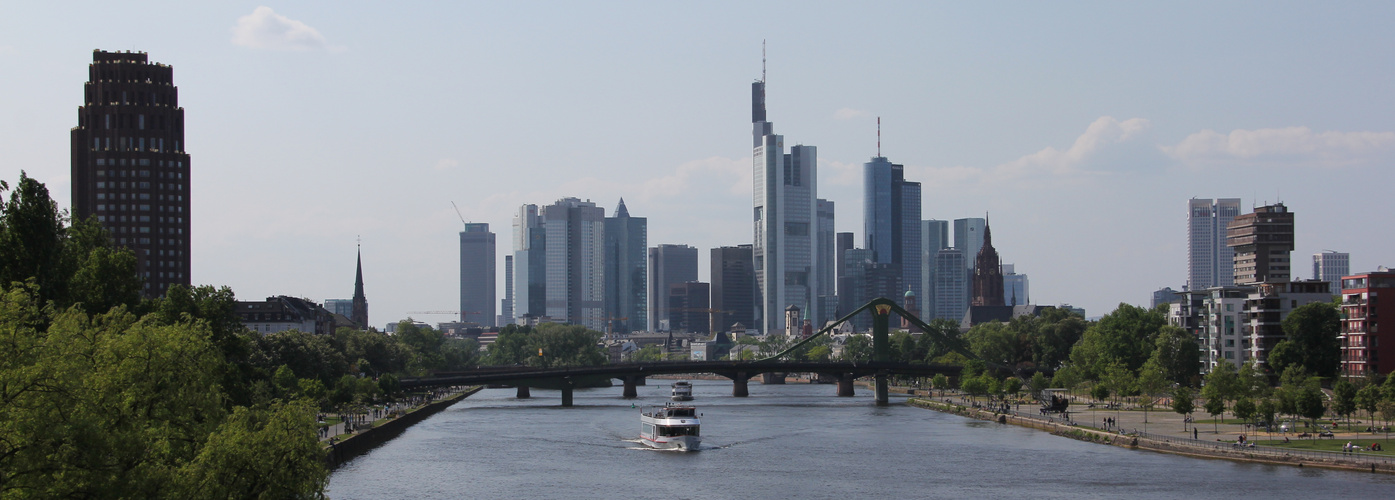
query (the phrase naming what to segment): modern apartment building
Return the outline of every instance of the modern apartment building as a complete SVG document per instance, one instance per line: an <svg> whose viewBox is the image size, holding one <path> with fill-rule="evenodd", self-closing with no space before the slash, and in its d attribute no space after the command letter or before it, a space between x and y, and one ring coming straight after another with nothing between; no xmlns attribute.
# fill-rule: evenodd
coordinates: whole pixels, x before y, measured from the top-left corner
<svg viewBox="0 0 1395 500"><path fill-rule="evenodd" d="M1375 272L1347 276L1342 278L1341 327L1340 331L1342 351L1341 376L1356 378L1372 374L1390 375L1395 369L1395 273L1383 269ZM1387 328L1379 328L1384 323Z"/></svg>
<svg viewBox="0 0 1395 500"><path fill-rule="evenodd" d="M1278 342L1285 339L1286 335L1282 328L1282 322L1292 310L1311 303L1332 301L1332 293L1327 282L1319 281L1272 281L1255 285L1247 297L1245 307L1245 327L1244 334L1249 338L1249 352L1248 359L1253 359L1260 363L1266 363L1268 354Z"/></svg>
<svg viewBox="0 0 1395 500"><path fill-rule="evenodd" d="M145 52L108 52L95 49L84 88L83 105L78 108L78 125L71 129L71 200L74 219L94 217L109 231L115 243L131 249L136 258L136 272L144 280L143 293L146 297L161 297L170 286L191 284L191 178L190 157L184 149L184 109L178 105L178 88L173 85L172 66L150 62Z"/></svg>

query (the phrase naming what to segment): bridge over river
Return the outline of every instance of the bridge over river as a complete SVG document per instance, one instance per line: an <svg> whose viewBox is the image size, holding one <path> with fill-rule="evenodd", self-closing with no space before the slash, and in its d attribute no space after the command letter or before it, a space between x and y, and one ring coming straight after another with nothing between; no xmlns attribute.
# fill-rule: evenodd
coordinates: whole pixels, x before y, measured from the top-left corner
<svg viewBox="0 0 1395 500"><path fill-rule="evenodd" d="M816 373L836 378L839 396L853 396L853 381L861 376L875 376L876 404L888 404L887 376L891 375L932 376L938 374L957 375L962 367L956 366L898 362L890 361L888 333L891 313L895 313L921 329L927 335L938 335L932 328L887 298L877 298L782 352L761 360L750 361L656 362L546 368L522 366L486 367L464 372L438 373L431 377L402 379L401 384L403 388L414 388L453 385L507 384L519 386L519 397L528 397L528 387L561 389L563 407L572 406L573 389L619 378L624 384L624 398L637 397L636 385L643 385L646 377L655 375L714 373L734 380L733 396L744 397L748 395L747 383L753 376L770 373ZM862 312L873 313L873 361L851 362L826 362L792 361L782 359L795 349L831 331L843 322ZM970 359L978 359L959 339L940 336L939 340Z"/></svg>

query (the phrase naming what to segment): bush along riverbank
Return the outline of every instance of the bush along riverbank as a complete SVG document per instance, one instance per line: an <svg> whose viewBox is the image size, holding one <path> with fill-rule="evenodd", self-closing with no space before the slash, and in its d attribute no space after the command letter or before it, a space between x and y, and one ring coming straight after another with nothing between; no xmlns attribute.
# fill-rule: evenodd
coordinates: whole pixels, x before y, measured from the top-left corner
<svg viewBox="0 0 1395 500"><path fill-rule="evenodd" d="M1027 427L1082 441L1196 457L1307 467L1311 466L1346 470L1395 474L1395 457L1369 454L1309 451L1259 446L1243 446L1224 441L1209 441L1151 434L1144 432L1116 433L1072 425L1056 417L1031 415L1014 412L1005 413L927 398L911 398L906 403L916 407L977 419Z"/></svg>

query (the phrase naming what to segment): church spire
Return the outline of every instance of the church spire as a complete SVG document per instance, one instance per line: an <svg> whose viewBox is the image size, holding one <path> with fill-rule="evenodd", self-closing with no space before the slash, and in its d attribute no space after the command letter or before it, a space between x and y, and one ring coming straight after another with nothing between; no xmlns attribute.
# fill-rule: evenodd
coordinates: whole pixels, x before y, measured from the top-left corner
<svg viewBox="0 0 1395 500"><path fill-rule="evenodd" d="M361 252L361 245L360 243L357 254L356 278L354 295L352 301L352 305L351 320L358 325L358 327L366 330L368 328L367 309L367 303L364 291Z"/></svg>

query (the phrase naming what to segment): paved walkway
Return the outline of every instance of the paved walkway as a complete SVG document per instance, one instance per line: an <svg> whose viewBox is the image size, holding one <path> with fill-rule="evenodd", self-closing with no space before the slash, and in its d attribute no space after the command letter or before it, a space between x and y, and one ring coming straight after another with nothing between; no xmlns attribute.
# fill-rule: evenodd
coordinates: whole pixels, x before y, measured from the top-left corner
<svg viewBox="0 0 1395 500"><path fill-rule="evenodd" d="M353 414L323 413L318 416L323 418L340 417L341 421L332 425L321 427L320 441L326 441L348 434L350 430L361 430L370 426L379 419L399 416L436 401L440 398L466 391L467 387L451 387L453 388L435 390L425 395L419 395L405 398L397 402L372 406L366 412Z"/></svg>

